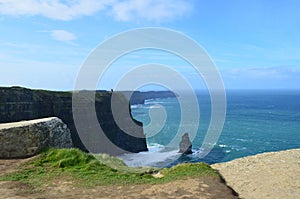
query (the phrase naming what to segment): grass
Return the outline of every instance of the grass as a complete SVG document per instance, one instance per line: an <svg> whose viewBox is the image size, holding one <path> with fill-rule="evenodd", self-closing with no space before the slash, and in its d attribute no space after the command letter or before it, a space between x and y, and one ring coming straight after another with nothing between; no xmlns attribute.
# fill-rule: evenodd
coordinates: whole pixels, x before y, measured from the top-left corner
<svg viewBox="0 0 300 199"><path fill-rule="evenodd" d="M128 167L119 159L102 154L94 156L83 152L77 149L49 149L41 154L38 158L22 166L19 171L1 176L0 177L0 181L10 180L23 182L28 184L35 188L49 185L51 182L59 180L69 180L80 186L111 185L134 184L146 184L144 183L154 184L168 182L173 180L182 179L190 177L209 176L214 176L219 177L218 173L205 163L181 164L168 169L164 169L160 170L156 168L145 167L137 168L132 168ZM151 174L160 172L165 176L162 178L154 178Z"/></svg>

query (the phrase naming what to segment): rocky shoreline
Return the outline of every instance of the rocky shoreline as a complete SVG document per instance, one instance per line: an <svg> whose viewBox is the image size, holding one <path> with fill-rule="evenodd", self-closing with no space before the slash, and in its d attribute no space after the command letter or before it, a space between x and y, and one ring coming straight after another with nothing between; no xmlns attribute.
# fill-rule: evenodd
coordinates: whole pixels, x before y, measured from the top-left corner
<svg viewBox="0 0 300 199"><path fill-rule="evenodd" d="M239 195L242 198L252 199L257 198L300 198L300 149L292 149L290 150L264 153L237 159L229 162L221 163L210 165L215 169L219 171L226 181L227 185L233 188Z"/></svg>

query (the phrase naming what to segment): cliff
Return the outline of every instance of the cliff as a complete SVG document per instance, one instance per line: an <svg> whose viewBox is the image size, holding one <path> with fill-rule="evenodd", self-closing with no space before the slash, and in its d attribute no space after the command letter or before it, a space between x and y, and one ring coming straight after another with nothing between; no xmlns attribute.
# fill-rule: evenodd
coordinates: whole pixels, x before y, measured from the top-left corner
<svg viewBox="0 0 300 199"><path fill-rule="evenodd" d="M75 127L72 110L72 92L60 92L40 90L34 90L18 87L12 87L8 88L4 87L0 87L0 123L16 122L23 120L29 120L50 117L57 117L67 124L70 130L74 146L83 150L87 150L82 143ZM129 135L119 128L114 119L111 108L111 92L99 91L96 94L96 99L95 106L98 119L105 134L116 147L112 148L108 151L96 151L99 152L105 152L114 155L123 153L124 151L133 152L147 151L147 148L145 136L143 132L142 123L134 120L130 114L130 118L125 117L125 113L120 112L119 114L124 114L124 122L132 121L137 125L131 130L136 131ZM123 106L127 106L130 104L123 95L119 95L119 103ZM86 129L89 129L88 123L87 125ZM139 135L137 136L130 136L132 135Z"/></svg>
<svg viewBox="0 0 300 199"><path fill-rule="evenodd" d="M39 153L43 150L50 147L53 148L69 148L73 147L70 132L66 125L58 118L53 117L51 118L46 118L34 120L18 122L0 124L0 158L19 158L30 157L35 155Z"/></svg>

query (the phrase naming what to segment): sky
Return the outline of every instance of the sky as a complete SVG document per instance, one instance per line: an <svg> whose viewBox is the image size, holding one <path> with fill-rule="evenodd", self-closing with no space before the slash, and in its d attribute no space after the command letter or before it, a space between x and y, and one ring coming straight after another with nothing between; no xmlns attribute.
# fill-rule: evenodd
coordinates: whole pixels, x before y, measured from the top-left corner
<svg viewBox="0 0 300 199"><path fill-rule="evenodd" d="M215 64L222 78L226 89L300 89L300 0L255 0L249 1L229 0L225 1L219 0L43 0L0 0L0 86L21 86L36 89L65 90L73 90L76 79L83 64L93 50L107 39L122 32L138 28L157 27L175 30L189 37L202 46ZM169 65L186 77L192 86L197 89L203 88L204 83L187 62L172 54L155 50L142 50L125 56L113 63L108 74L99 81L98 89L107 89L114 88L115 83L131 67L143 64L154 63Z"/></svg>

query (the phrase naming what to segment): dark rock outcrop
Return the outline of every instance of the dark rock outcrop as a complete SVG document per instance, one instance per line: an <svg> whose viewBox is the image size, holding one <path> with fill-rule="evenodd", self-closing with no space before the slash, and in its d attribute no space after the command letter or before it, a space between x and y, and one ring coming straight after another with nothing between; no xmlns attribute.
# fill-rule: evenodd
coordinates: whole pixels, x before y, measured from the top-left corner
<svg viewBox="0 0 300 199"><path fill-rule="evenodd" d="M26 121L17 122L0 124L0 158L21 158L34 156L43 150L49 147L54 148L69 148L73 147L70 131L64 123L58 118L52 117L53 118L48 118Z"/></svg>
<svg viewBox="0 0 300 199"><path fill-rule="evenodd" d="M83 150L87 151L79 136L74 122L72 108L72 92L60 92L40 90L34 90L18 87L14 87L8 88L4 87L0 88L0 123L16 122L23 120L29 120L50 117L56 117L61 118L63 122L67 124L70 130L74 146ZM98 120L106 136L115 146L104 151L94 151L99 153L104 152L113 155L120 154L126 152L134 152L147 151L147 148L145 136L143 132L142 123L139 122L133 119L130 113L119 112L118 117L123 118L123 123L136 124L132 129L130 124L127 129L134 131L131 135L127 134L116 124L111 108L111 101L112 93L105 91L97 91L95 94L95 109ZM122 107L128 107L130 102L121 94L117 96L118 104ZM86 133L89 134L92 129L88 122L86 124ZM81 114L87 114L83 110ZM83 102L82 106L84 109L85 105ZM83 91L86 92L93 92L91 91ZM89 99L84 101L89 101Z"/></svg>
<svg viewBox="0 0 300 199"><path fill-rule="evenodd" d="M185 133L182 137L182 139L179 145L179 153L188 154L192 154L192 144L189 137L188 133Z"/></svg>

